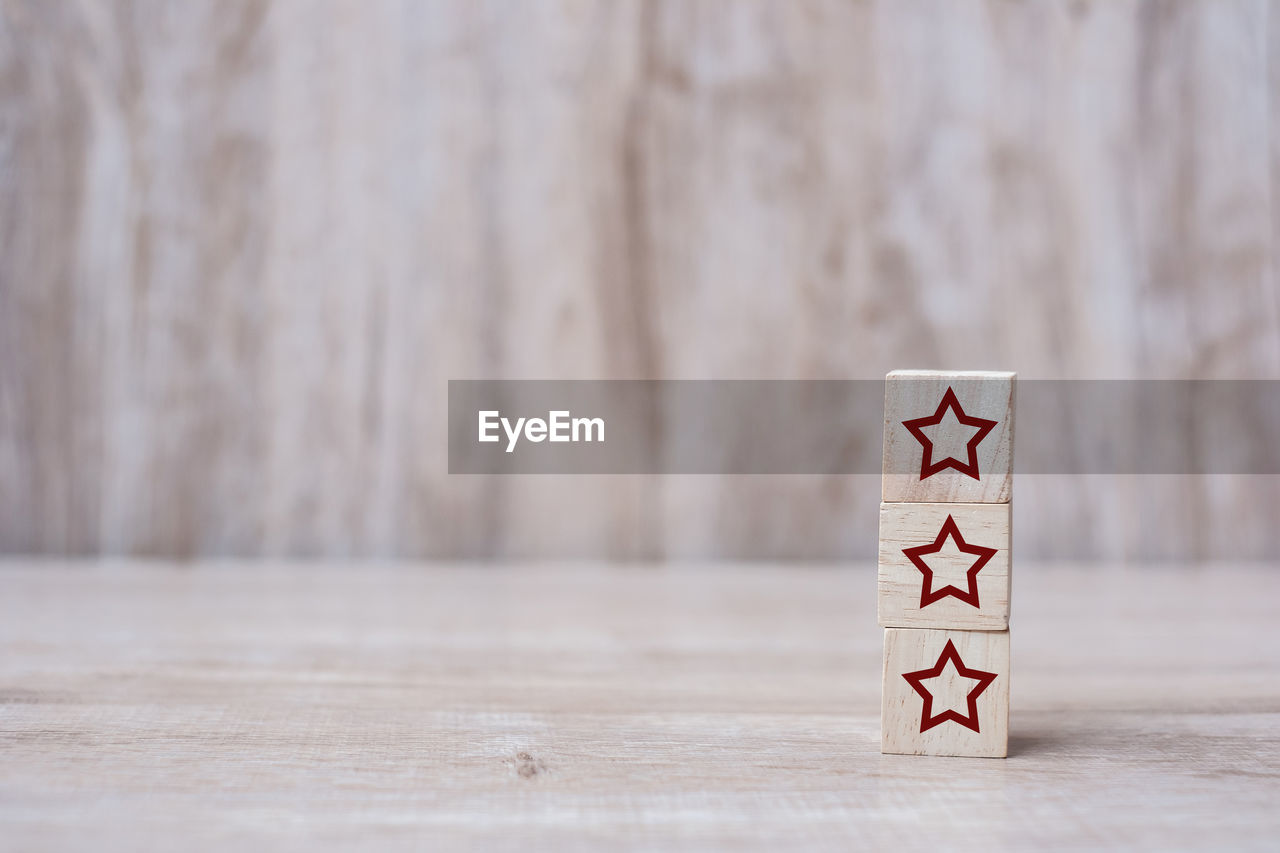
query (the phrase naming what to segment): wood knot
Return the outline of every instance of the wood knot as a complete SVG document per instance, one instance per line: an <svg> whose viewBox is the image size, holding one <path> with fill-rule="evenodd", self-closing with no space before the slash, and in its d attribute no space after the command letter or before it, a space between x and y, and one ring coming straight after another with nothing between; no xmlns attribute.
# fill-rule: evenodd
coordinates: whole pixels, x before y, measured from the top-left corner
<svg viewBox="0 0 1280 853"><path fill-rule="evenodd" d="M530 779L542 773L546 770L545 764L540 760L535 758L529 753L525 751L521 751L516 754L515 759L515 768L517 773L521 778Z"/></svg>

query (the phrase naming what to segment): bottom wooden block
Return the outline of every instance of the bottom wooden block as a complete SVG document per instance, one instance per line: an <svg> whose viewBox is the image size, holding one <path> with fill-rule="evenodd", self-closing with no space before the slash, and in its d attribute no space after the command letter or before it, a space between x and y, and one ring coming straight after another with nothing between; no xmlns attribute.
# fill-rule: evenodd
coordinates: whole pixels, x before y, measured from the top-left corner
<svg viewBox="0 0 1280 853"><path fill-rule="evenodd" d="M1009 631L962 631L927 629L885 628L884 669L882 695L882 753L987 757L1007 756L1010 658Z"/></svg>

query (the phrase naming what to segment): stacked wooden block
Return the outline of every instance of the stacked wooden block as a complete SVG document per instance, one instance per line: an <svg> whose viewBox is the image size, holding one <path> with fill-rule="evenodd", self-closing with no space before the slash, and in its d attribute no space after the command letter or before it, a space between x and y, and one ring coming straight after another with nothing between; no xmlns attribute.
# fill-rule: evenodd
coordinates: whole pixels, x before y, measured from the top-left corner
<svg viewBox="0 0 1280 853"><path fill-rule="evenodd" d="M1011 562L1011 502L1015 374L1003 372L894 371L886 379L882 498L879 529L878 616L885 633L882 705L882 753L1003 757L1007 755L1009 694L1009 617Z"/></svg>

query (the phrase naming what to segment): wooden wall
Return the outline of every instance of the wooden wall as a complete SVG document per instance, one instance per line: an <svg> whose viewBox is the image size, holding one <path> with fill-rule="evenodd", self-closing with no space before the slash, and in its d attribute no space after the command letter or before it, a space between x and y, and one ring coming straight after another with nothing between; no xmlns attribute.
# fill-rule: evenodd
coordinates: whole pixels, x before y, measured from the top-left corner
<svg viewBox="0 0 1280 853"><path fill-rule="evenodd" d="M869 557L874 553L877 478L449 478L445 461L446 380L477 377L866 378L908 366L1011 368L1025 377L1280 377L1280 11L1263 0L1235 2L492 2L415 0L138 2L7 0L0 4L0 552L204 555ZM1056 478L1019 481L1016 538L1025 556L1280 557L1277 478Z"/></svg>

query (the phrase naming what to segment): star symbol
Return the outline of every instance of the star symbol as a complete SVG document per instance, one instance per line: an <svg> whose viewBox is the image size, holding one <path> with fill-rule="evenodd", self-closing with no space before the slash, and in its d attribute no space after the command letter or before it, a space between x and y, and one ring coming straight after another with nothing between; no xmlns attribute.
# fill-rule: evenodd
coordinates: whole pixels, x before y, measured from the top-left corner
<svg viewBox="0 0 1280 853"><path fill-rule="evenodd" d="M944 649L933 668L904 674L903 677L923 700L920 733L924 732L948 720L953 721L975 732L980 732L977 714L977 699L997 677L996 673L986 672L965 667L952 641L948 640ZM932 715L934 695L922 682L942 676L949 663L959 677L978 682L966 693L967 715L962 715L954 709L948 709L937 715Z"/></svg>
<svg viewBox="0 0 1280 853"><path fill-rule="evenodd" d="M952 596L976 608L980 607L977 583L977 575L999 549L970 544L965 542L953 517L949 514L938 535L932 544L917 546L903 549L903 553L923 575L920 608L924 607L947 596ZM968 569L966 575L968 586L967 592L949 583L936 590L932 588L935 571L923 560L924 555L941 553L944 547L949 537L959 552L973 556L977 558Z"/></svg>
<svg viewBox="0 0 1280 853"><path fill-rule="evenodd" d="M907 429L922 445L923 451L920 479L923 480L947 468L952 468L975 479L980 479L977 458L977 447L999 421L966 416L952 388L948 387L936 412L932 416L907 420L902 422ZM934 442L923 430L927 427L935 427L942 424L948 410L960 425L978 428L966 444L967 463L949 455L938 462L933 462Z"/></svg>

